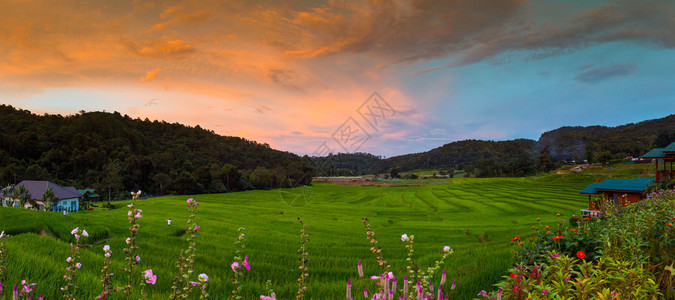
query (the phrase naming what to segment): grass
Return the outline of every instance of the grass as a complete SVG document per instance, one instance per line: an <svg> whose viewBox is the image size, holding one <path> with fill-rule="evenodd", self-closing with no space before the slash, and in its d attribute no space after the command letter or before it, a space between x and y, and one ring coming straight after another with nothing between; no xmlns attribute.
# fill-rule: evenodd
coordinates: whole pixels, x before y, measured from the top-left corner
<svg viewBox="0 0 675 300"><path fill-rule="evenodd" d="M312 201L300 207L288 207L288 196L303 193L303 188L191 196L201 203L196 221L200 227L195 272L209 274L209 292L213 299L224 299L232 288L230 266L234 252L233 243L240 225L246 228L246 250L252 269L246 276L244 290L247 299L253 299L264 293L264 283L270 279L279 299L292 299L297 288L296 280L299 276L296 251L300 240L297 218L301 217L308 226L309 277L306 295L310 299L343 299L346 280L357 278L356 262L362 260L366 276L377 274L376 263L367 240L361 218L368 217L384 254L397 277L404 273L406 252L400 238L401 234L415 235L415 254L422 266L428 266L439 258L444 245L449 245L456 251L445 263L449 281L457 279L457 288L452 295L454 299L469 299L482 289L490 290L511 264L512 249L510 238L516 235L526 236L538 216L545 222L555 223L555 213L569 214L576 213L586 205L586 197L578 195L579 190L596 179L591 176L574 174L562 177L551 175L527 178L468 178L419 180L420 186L361 187L314 183ZM75 280L80 289L78 293L82 299L92 299L101 291L100 272L103 261L102 245L109 244L113 250L114 271L113 284L118 287L126 283L126 279L117 267L123 266L125 239L128 235L127 209L104 210L100 209L67 215L10 208L0 208L0 229L14 235L7 240L8 260L8 287L24 279L39 283L35 291L51 299L59 298L69 250L70 231L77 226L90 232L92 247L81 250L83 266ZM187 215L185 201L189 196L174 196L137 201L137 206L144 211L138 240L142 271L151 267L158 278L157 284L146 289L152 299L167 299L175 272L175 265L180 249L184 248L182 234ZM167 226L166 218L172 218L173 226Z"/></svg>

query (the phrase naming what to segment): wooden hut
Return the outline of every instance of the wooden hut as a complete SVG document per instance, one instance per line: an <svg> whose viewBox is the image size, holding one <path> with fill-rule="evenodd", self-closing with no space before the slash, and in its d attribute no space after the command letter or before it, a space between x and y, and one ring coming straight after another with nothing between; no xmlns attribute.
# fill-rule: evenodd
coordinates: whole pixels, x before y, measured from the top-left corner
<svg viewBox="0 0 675 300"><path fill-rule="evenodd" d="M604 203L610 202L618 206L623 206L638 202L646 197L646 190L649 184L653 183L656 178L636 178L634 179L607 179L600 183L593 183L580 191L580 194L588 195L588 209L582 209L581 212L583 216L597 216L601 215L600 206Z"/></svg>
<svg viewBox="0 0 675 300"><path fill-rule="evenodd" d="M673 168L673 161L675 161L675 141L666 147L662 148L656 148L643 155L641 159L650 159L655 160L656 164L656 182L668 181L675 178L675 172ZM663 162L662 167L663 170L659 170L659 163L661 160Z"/></svg>

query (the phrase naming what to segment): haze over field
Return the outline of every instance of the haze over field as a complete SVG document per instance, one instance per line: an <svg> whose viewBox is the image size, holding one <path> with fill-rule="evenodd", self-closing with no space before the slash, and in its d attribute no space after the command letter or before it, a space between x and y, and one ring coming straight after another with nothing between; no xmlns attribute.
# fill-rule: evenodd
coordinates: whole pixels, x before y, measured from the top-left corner
<svg viewBox="0 0 675 300"><path fill-rule="evenodd" d="M0 35L0 102L39 112L73 114L81 110L117 111L132 116L202 126L224 135L240 136L299 154L312 154L323 141L329 142L331 148L343 151L330 137L350 116L373 136L358 150L386 156L423 151L454 141L471 138L488 139L538 138L542 132L566 125L616 125L667 116L675 98L675 52L675 7L672 1L526 1L522 0L436 1L174 1L154 2L134 1L90 2L14 1L0 0L2 27ZM397 113L374 128L367 125L356 110L376 90Z"/></svg>

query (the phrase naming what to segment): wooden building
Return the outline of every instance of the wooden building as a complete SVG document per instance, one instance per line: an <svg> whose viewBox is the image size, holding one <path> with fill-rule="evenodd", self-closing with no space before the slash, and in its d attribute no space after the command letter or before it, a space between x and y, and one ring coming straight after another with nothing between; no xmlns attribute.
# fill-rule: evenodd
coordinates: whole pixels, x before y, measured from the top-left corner
<svg viewBox="0 0 675 300"><path fill-rule="evenodd" d="M593 183L580 191L580 194L588 195L588 209L581 210L583 216L597 216L601 215L600 208L602 204L610 202L618 206L623 206L638 202L646 197L646 190L649 185L656 180L654 178L637 178L633 179L607 179L600 183Z"/></svg>
<svg viewBox="0 0 675 300"><path fill-rule="evenodd" d="M675 141L666 147L662 148L656 148L643 155L641 159L646 159L655 160L656 164L656 182L668 181L675 178L675 172L673 168L673 161L675 161ZM660 171L659 162L662 162L661 167Z"/></svg>

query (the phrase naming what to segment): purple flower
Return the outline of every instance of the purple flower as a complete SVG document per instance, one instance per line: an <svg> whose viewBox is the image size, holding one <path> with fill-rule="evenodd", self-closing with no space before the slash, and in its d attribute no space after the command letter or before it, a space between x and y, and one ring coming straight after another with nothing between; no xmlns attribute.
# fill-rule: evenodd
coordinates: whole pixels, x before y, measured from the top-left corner
<svg viewBox="0 0 675 300"><path fill-rule="evenodd" d="M156 283L157 277L158 276L154 275L152 269L151 269L144 271L144 278L146 279L146 283L153 284L153 285Z"/></svg>
<svg viewBox="0 0 675 300"><path fill-rule="evenodd" d="M244 261L243 264L243 265L246 269L250 271L251 268L248 262L248 257L246 256Z"/></svg>

